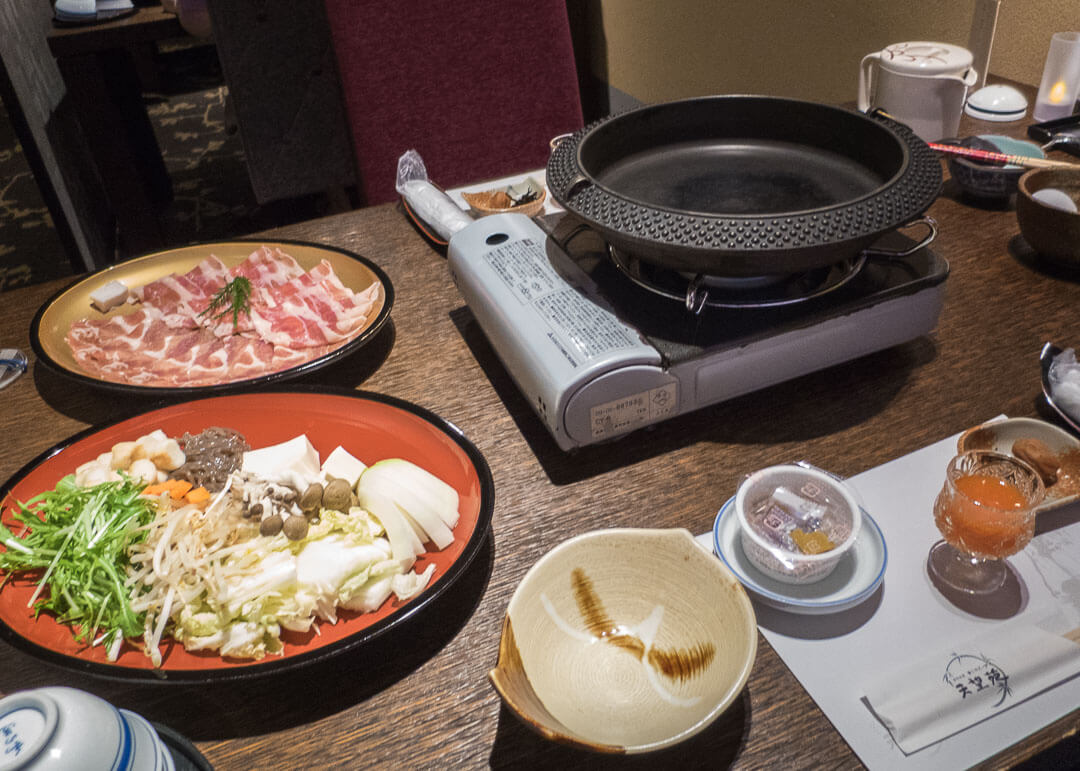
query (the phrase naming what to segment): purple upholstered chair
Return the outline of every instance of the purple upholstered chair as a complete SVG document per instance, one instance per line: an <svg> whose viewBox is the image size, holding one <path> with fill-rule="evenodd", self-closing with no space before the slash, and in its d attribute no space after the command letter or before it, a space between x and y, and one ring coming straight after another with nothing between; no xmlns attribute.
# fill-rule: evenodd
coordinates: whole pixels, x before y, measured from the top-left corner
<svg viewBox="0 0 1080 771"><path fill-rule="evenodd" d="M396 159L410 148L420 152L432 181L446 189L546 166L550 138L582 127L582 113L565 0L466 0L442 3L425 0L325 0L353 145L361 204L372 205L395 199Z"/></svg>

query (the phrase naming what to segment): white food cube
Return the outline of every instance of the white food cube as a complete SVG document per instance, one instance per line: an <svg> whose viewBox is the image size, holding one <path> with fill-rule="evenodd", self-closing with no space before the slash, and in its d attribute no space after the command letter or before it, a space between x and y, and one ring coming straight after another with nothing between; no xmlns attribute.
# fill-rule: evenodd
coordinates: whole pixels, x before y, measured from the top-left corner
<svg viewBox="0 0 1080 771"><path fill-rule="evenodd" d="M123 303L128 297L128 289L122 282L115 280L111 280L103 286L94 291L90 296L91 302L91 306L103 313Z"/></svg>
<svg viewBox="0 0 1080 771"><path fill-rule="evenodd" d="M253 474L264 479L291 486L302 491L313 482L318 481L320 472L319 455L306 436L302 434L286 442L244 453L241 467L242 471Z"/></svg>
<svg viewBox="0 0 1080 771"><path fill-rule="evenodd" d="M322 466L323 476L345 479L351 487L355 486L358 479L367 467L363 462L353 456L342 447L338 446L328 455Z"/></svg>

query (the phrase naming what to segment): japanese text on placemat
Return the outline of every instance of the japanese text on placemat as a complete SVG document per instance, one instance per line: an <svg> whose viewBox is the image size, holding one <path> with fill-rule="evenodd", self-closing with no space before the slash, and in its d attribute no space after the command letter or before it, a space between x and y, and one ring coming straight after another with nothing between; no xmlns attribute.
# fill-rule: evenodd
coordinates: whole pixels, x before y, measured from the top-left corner
<svg viewBox="0 0 1080 771"><path fill-rule="evenodd" d="M962 700L992 688L999 695L999 699L993 706L999 706L1010 694L1007 675L993 662L988 657L972 654L954 654L948 663L943 678L944 682L954 689Z"/></svg>

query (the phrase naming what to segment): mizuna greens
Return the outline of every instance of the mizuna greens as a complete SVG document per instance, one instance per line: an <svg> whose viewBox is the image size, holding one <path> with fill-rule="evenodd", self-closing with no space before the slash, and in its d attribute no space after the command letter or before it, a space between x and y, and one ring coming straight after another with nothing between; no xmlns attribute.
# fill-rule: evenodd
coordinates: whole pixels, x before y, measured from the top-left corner
<svg viewBox="0 0 1080 771"><path fill-rule="evenodd" d="M132 610L125 584L128 548L147 536L142 527L154 520L156 508L152 500L139 497L146 484L128 477L87 487L77 486L74 475L67 475L52 489L19 504L13 516L26 530L17 534L0 524L0 541L6 549L0 553L0 569L7 571L43 571L29 603L36 615L46 609L75 629L75 639L88 644L105 644L111 659L116 657L124 638L142 634L143 618Z"/></svg>

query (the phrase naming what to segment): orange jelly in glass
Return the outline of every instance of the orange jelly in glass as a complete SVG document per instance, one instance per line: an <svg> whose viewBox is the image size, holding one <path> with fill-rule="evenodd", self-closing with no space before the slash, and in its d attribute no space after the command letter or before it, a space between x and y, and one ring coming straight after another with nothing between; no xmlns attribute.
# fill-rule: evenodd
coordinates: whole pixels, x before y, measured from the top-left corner
<svg viewBox="0 0 1080 771"><path fill-rule="evenodd" d="M998 476L981 473L971 473L955 478L942 492L935 507L935 521L945 540L959 550L980 558L1002 558L1022 550L1033 537L1034 516L1028 499L1013 483Z"/></svg>

